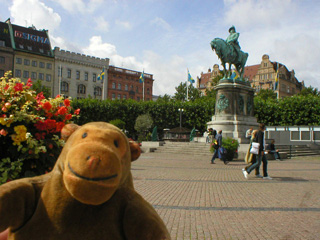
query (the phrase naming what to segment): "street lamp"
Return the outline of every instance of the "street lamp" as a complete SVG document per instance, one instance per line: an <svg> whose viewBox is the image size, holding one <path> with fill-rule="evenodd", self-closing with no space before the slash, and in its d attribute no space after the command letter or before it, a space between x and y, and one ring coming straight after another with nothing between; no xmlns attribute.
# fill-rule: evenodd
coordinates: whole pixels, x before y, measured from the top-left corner
<svg viewBox="0 0 320 240"><path fill-rule="evenodd" d="M180 129L182 126L182 112L185 110L183 108L179 108L178 110L180 113Z"/></svg>

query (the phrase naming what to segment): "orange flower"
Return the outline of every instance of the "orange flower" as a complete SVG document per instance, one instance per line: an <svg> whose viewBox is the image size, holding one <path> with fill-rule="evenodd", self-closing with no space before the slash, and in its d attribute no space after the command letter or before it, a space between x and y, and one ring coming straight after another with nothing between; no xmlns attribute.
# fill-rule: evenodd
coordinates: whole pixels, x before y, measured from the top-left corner
<svg viewBox="0 0 320 240"><path fill-rule="evenodd" d="M77 109L77 111L76 109L74 113L77 115L81 114L80 113L80 109Z"/></svg>

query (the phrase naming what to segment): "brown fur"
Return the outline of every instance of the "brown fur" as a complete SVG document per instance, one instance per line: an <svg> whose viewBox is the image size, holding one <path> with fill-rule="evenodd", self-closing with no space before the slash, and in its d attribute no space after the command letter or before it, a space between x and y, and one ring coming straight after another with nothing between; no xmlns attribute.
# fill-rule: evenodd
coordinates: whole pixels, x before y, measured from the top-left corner
<svg viewBox="0 0 320 240"><path fill-rule="evenodd" d="M45 175L33 178L27 178L13 181L0 186L0 232L10 228L9 239L22 240L68 240L73 239L82 240L94 240L141 239L145 240L170 239L169 234L163 222L152 206L148 203L134 190L132 176L130 170L132 161L136 160L140 155L141 151L137 144L129 141L123 133L113 125L101 122L94 122L80 127L74 124L66 125L62 131L62 135L67 141L52 172Z"/></svg>

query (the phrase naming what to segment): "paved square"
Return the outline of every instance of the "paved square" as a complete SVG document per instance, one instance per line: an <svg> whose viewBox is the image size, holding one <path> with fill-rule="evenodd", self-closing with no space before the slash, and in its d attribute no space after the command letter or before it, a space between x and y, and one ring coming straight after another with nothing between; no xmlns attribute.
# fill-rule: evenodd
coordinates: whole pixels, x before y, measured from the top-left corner
<svg viewBox="0 0 320 240"><path fill-rule="evenodd" d="M283 240L300 239L320 239L320 156L312 157L302 157L290 159L283 161L269 161L268 171L273 180L266 180L254 178L254 172L250 173L248 181L244 177L241 170L246 164L242 161L234 161L225 166L218 158L215 164L210 164L210 156L202 156L198 157L190 155L180 154L144 153L139 159L132 164L132 172L136 190L148 201L153 205L166 224L171 234L172 239L239 239L243 240L252 239L279 239Z"/></svg>

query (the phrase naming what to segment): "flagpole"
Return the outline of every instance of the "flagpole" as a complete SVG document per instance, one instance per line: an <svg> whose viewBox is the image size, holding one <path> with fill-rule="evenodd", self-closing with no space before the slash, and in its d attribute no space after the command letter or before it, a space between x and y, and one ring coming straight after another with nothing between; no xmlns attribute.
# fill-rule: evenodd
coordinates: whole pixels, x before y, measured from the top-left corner
<svg viewBox="0 0 320 240"><path fill-rule="evenodd" d="M186 84L187 86L187 102L188 100L188 78ZM187 73L188 75L187 75L189 79L189 73L188 69L187 68Z"/></svg>
<svg viewBox="0 0 320 240"><path fill-rule="evenodd" d="M59 81L58 80L59 84L59 88L57 89L59 89L59 93L57 94L61 95L61 85L62 71L61 65L60 63L60 68Z"/></svg>
<svg viewBox="0 0 320 240"><path fill-rule="evenodd" d="M143 80L143 102L145 99L145 79L144 79ZM144 70L143 68L143 72L144 74ZM144 77L143 75L143 79Z"/></svg>
<svg viewBox="0 0 320 240"><path fill-rule="evenodd" d="M101 75L100 77L102 82L103 80L102 85L102 100L105 100L104 91L105 93L104 85L105 81L104 77L105 78L105 71L103 77ZM105 65L103 68L104 72L105 70Z"/></svg>

